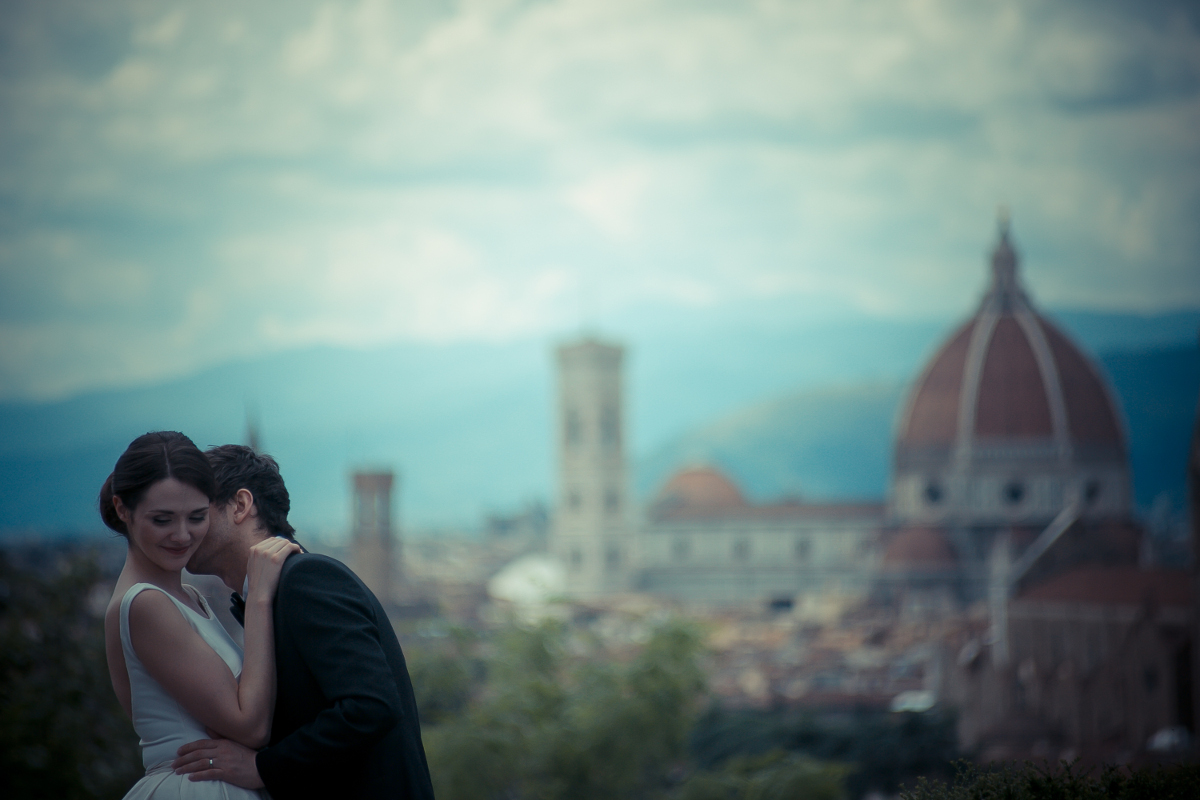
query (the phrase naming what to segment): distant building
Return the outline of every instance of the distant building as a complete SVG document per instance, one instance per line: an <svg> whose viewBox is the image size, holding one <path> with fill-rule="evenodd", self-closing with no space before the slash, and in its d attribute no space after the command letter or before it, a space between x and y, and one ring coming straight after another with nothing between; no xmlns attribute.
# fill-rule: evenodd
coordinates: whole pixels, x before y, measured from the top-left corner
<svg viewBox="0 0 1200 800"><path fill-rule="evenodd" d="M991 281L976 312L947 339L917 376L897 418L893 468L887 503L749 502L730 478L711 465L694 465L676 472L635 516L625 499L626 476L621 424L621 348L586 339L558 349L560 501L554 515L552 550L566 566L567 586L577 595L596 596L628 588L701 604L797 609L792 624L822 605L838 609L864 601L900 613L900 625L924 626L930 641L893 642L911 662L926 664L919 681L884 680L879 648L859 636L839 673L828 664L800 665L796 641L772 640L781 651L756 680L754 692L807 698L827 685L850 689L856 703L871 692L906 690L889 701L898 708L927 708L935 702L958 708L960 745L984 758L1117 759L1184 748L1200 717L1200 661L1194 654L1200 616L1200 558L1191 573L1139 564L1141 528L1134 518L1126 439L1118 406L1101 370L1062 332L1036 310L1022 285L1008 221L1003 218L991 260ZM1195 548L1200 547L1200 408L1190 464Z"/></svg>
<svg viewBox="0 0 1200 800"><path fill-rule="evenodd" d="M484 531L488 540L513 542L519 545L525 545L532 549L545 549L549 523L546 508L539 502L531 502L515 513L507 514L491 513L485 518Z"/></svg>
<svg viewBox="0 0 1200 800"><path fill-rule="evenodd" d="M1185 570L1091 565L1077 567L1026 589L1010 601L1007 616L1007 652L1004 658L995 658L995 630L966 631L950 643L941 700L958 708L960 747L979 753L984 760L1036 758L1120 761L1146 749L1166 751L1186 747L1188 735L1181 731L1194 731L1192 660L1191 578Z"/></svg>
<svg viewBox="0 0 1200 800"><path fill-rule="evenodd" d="M1099 369L1068 337L1036 310L1022 286L1008 221L1002 218L991 262L991 282L975 314L949 337L917 377L898 416L891 486L887 503L748 503L733 481L708 464L678 471L637 516L627 500L622 407L622 348L587 338L558 348L558 406L559 496L550 548L566 565L569 585L580 595L596 595L631 588L684 599L720 603L770 602L780 607L818 595L867 598L920 614L948 615L988 598L1000 613L1012 593L1082 564L1137 565L1141 532L1134 520L1125 434L1115 399Z"/></svg>
<svg viewBox="0 0 1200 800"><path fill-rule="evenodd" d="M351 536L351 567L386 607L395 600L393 581L399 576L401 563L399 545L393 533L391 496L395 475L390 471L354 472L353 477L353 526Z"/></svg>
<svg viewBox="0 0 1200 800"><path fill-rule="evenodd" d="M883 513L883 504L748 504L732 481L710 466L683 470L668 482L651 506L635 517L628 493L622 385L623 348L587 338L558 348L559 408L557 435L559 458L559 503L553 519L550 550L565 566L568 592L578 597L595 597L634 589L685 600L713 604L776 602L789 607L806 596L865 598L869 588Z"/></svg>
<svg viewBox="0 0 1200 800"><path fill-rule="evenodd" d="M566 567L568 592L580 597L598 596L629 589L633 567L628 480L624 446L625 442L622 367L625 349L617 345L603 343L591 337L557 348L558 384L558 416L556 430L559 470L558 502L553 521L550 550Z"/></svg>
<svg viewBox="0 0 1200 800"><path fill-rule="evenodd" d="M812 504L795 501L756 505L748 503L733 482L711 466L699 466L680 471L665 484L645 513L638 533L637 586L641 590L691 601L740 604L764 601L786 609L819 598L865 599L878 559L878 540L884 509L882 504Z"/></svg>
<svg viewBox="0 0 1200 800"><path fill-rule="evenodd" d="M920 373L899 416L881 583L891 597L923 593L926 602L969 602L986 597L991 557L1001 543L1018 560L1053 523L1056 542L1027 567L1026 581L1034 581L1080 562L1136 563L1140 530L1132 521L1131 485L1124 431L1116 402L1100 370L1057 327L1037 312L1022 286L1007 219L1001 220L999 241L991 257L991 283L976 313L954 332Z"/></svg>
<svg viewBox="0 0 1200 800"><path fill-rule="evenodd" d="M631 589L687 600L713 604L774 602L789 607L806 596L866 598L878 553L877 543L883 518L883 504L806 504L793 501L770 505L749 505L733 482L710 466L683 470L668 482L651 506L635 517L628 493L622 386L623 348L588 338L558 348L559 409L556 437L559 457L559 501L553 520L550 549L566 568L568 592L578 597L595 597Z"/></svg>
<svg viewBox="0 0 1200 800"><path fill-rule="evenodd" d="M1035 311L1020 284L1007 224L1002 222L1000 239L992 258L992 283L977 313L951 336L919 377L900 419L880 588L891 603L930 603L934 597L960 604L987 599L988 617L949 642L940 699L958 709L960 745L986 759L1083 757L1093 762L1129 760L1139 753L1181 751L1196 730L1194 578L1183 570L1151 569L1139 564L1141 529L1133 518L1127 448L1118 408L1100 371L1059 330Z"/></svg>

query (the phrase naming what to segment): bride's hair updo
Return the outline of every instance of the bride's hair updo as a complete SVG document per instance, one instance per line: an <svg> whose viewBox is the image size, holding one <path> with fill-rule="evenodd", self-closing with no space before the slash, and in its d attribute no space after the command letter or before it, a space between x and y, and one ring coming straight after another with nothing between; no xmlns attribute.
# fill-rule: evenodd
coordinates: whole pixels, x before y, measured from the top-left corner
<svg viewBox="0 0 1200 800"><path fill-rule="evenodd" d="M102 486L99 497L99 509L102 520L111 529L124 536L129 536L128 528L117 514L113 502L113 497L120 497L124 505L132 512L152 485L167 478L173 478L198 490L211 500L216 490L213 470L207 458L188 437L181 433L172 431L161 431L144 434L133 441L117 461L113 471Z"/></svg>

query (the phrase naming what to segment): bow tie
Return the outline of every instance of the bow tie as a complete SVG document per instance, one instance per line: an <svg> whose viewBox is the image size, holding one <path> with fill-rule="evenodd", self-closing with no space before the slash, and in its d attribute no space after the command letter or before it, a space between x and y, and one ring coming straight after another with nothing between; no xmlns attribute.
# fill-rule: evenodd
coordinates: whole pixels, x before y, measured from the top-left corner
<svg viewBox="0 0 1200 800"><path fill-rule="evenodd" d="M231 603L230 612L237 622L244 627L245 606L245 602L239 593L235 592L230 595Z"/></svg>

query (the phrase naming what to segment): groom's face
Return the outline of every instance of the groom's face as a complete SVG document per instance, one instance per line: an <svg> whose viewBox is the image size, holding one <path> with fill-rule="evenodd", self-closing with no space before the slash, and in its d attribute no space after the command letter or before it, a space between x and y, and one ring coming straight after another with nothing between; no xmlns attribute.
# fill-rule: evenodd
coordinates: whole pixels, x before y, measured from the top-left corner
<svg viewBox="0 0 1200 800"><path fill-rule="evenodd" d="M194 574L216 574L216 567L221 553L230 543L234 534L234 526L231 517L232 503L224 505L212 504L209 510L209 531L187 563L187 570Z"/></svg>

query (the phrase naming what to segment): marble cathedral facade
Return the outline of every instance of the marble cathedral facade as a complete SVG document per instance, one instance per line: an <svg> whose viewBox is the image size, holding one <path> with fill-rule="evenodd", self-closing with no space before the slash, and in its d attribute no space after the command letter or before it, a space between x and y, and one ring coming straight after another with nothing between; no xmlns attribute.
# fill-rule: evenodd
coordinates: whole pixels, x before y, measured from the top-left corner
<svg viewBox="0 0 1200 800"><path fill-rule="evenodd" d="M1133 522L1129 471L1123 426L1111 392L1096 365L1036 309L1022 286L1007 221L1002 219L988 287L974 315L950 335L916 378L898 417L892 480L887 503L749 503L731 480L711 466L697 465L676 473L643 508L632 504L625 450L622 346L587 337L557 348L559 485L550 546L565 568L570 592L579 598L636 590L715 604L806 603L822 598L912 600L949 608L986 598L998 549L1004 549L1010 584L1089 561L1117 564L1136 563L1139 530Z"/></svg>

